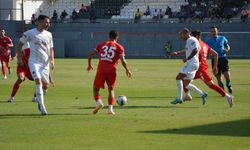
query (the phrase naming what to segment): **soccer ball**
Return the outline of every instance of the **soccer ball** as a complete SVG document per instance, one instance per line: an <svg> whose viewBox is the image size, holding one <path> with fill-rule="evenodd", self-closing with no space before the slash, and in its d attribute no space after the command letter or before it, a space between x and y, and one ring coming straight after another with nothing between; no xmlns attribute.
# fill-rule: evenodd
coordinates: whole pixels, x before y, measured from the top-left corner
<svg viewBox="0 0 250 150"><path fill-rule="evenodd" d="M127 103L127 99L126 96L122 95L121 95L117 97L116 101L118 105L123 106Z"/></svg>

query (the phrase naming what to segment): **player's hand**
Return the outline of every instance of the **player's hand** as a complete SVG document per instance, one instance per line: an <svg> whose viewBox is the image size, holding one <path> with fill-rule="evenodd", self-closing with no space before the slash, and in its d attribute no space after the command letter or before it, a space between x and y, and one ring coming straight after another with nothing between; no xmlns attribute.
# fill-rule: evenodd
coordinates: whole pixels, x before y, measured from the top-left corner
<svg viewBox="0 0 250 150"><path fill-rule="evenodd" d="M51 79L50 78L50 83L54 88L55 84L54 81Z"/></svg>
<svg viewBox="0 0 250 150"><path fill-rule="evenodd" d="M128 69L126 72L127 77L131 78L130 77L132 76L132 74Z"/></svg>
<svg viewBox="0 0 250 150"><path fill-rule="evenodd" d="M171 51L170 56L175 56L179 53L175 52L172 52Z"/></svg>
<svg viewBox="0 0 250 150"><path fill-rule="evenodd" d="M93 70L92 64L91 66L90 64L87 68L87 71Z"/></svg>
<svg viewBox="0 0 250 150"><path fill-rule="evenodd" d="M218 74L218 68L216 67L212 69L213 74L216 75Z"/></svg>
<svg viewBox="0 0 250 150"><path fill-rule="evenodd" d="M185 63L187 62L187 58L183 58L185 59L181 60Z"/></svg>
<svg viewBox="0 0 250 150"><path fill-rule="evenodd" d="M51 60L50 63L52 71L53 69L54 71L55 67L54 60Z"/></svg>

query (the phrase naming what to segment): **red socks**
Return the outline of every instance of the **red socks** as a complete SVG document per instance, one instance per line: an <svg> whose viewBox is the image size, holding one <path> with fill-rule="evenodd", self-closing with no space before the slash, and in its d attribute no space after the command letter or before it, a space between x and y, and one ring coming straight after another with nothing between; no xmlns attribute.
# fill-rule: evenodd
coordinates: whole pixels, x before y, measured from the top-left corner
<svg viewBox="0 0 250 150"><path fill-rule="evenodd" d="M20 84L17 84L15 83L12 90L11 97L14 97L16 94L20 86Z"/></svg>
<svg viewBox="0 0 250 150"><path fill-rule="evenodd" d="M115 101L116 100L112 97L109 97L108 102L109 105L114 105Z"/></svg>
<svg viewBox="0 0 250 150"><path fill-rule="evenodd" d="M220 95L224 97L226 94L226 92L219 86L215 84L212 84L210 87L210 89L212 89L219 93Z"/></svg>

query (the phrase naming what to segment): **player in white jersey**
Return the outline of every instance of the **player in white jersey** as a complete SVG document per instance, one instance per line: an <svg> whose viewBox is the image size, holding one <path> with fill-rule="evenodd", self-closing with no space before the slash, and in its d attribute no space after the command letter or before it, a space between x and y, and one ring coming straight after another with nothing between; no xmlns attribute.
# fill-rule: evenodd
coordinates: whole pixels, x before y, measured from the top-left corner
<svg viewBox="0 0 250 150"><path fill-rule="evenodd" d="M42 15L41 14L38 18L38 27L32 29L25 32L24 33L20 40L19 44L17 46L17 53L18 65L22 66L23 65L22 58L22 50L21 50L24 43L29 42L30 46L29 68L33 78L36 84L36 93L38 105L42 115L46 115L48 114L44 104L44 96L42 87L44 86L48 86L49 82L49 68L51 64L51 69L53 70L55 66L54 63L54 56L53 43L52 34L49 32L47 30L50 24L50 20L48 16Z"/></svg>
<svg viewBox="0 0 250 150"><path fill-rule="evenodd" d="M183 60L184 63L186 63L186 66L183 67L180 72L177 76L176 79L178 91L178 97L170 103L172 104L176 104L184 102L183 101L183 94L182 96L183 88L183 82L185 82L187 86L186 87L187 89L192 90L202 96L202 100L203 104L205 104L207 93L202 92L202 91L195 86L196 85L191 84L191 82L195 76L197 69L198 71L199 65L199 57L198 59L200 47L198 40L194 37L190 36L190 33L188 29L186 28L185 28L181 30L180 34L180 38L186 41L186 45L184 50L179 51L175 52L172 52L171 55L178 55L184 53L186 54L186 56Z"/></svg>

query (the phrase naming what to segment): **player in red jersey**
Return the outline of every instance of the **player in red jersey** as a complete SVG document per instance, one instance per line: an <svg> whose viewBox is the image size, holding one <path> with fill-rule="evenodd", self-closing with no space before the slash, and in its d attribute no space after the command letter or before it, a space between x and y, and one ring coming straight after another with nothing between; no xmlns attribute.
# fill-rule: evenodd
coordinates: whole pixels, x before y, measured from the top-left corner
<svg viewBox="0 0 250 150"><path fill-rule="evenodd" d="M200 79L211 89L217 92L222 96L226 98L228 102L230 107L232 107L233 103L233 96L231 96L227 93L219 86L214 83L211 76L210 76L208 68L209 66L207 63L207 55L208 57L211 53L214 57L214 66L212 70L214 75L218 73L217 65L218 61L218 55L216 51L215 51L200 39L201 35L201 31L197 30L194 31L192 31L191 35L197 38L199 42L201 49L199 53L199 58L200 66L196 74L194 79ZM183 90L186 92L186 97L183 99L189 100L193 99L192 98L188 90L186 89ZM185 85L185 82L184 83Z"/></svg>
<svg viewBox="0 0 250 150"><path fill-rule="evenodd" d="M16 81L13 86L11 96L9 98L8 102L12 103L13 101L14 103L14 98L21 84L21 83L25 81L25 78L27 78L31 81L35 81L34 80L31 74L28 64L29 57L30 55L30 50L29 45L27 42L23 47L22 55L22 59L23 65L21 66L17 66L17 77L18 77ZM49 77L50 82L54 87L54 82L51 76L51 74ZM36 102L36 94L34 94L34 96L32 100L32 102ZM45 92L43 93L47 93L46 92L48 88L47 86L44 86L43 89Z"/></svg>
<svg viewBox="0 0 250 150"><path fill-rule="evenodd" d="M124 50L123 46L117 43L117 41L119 37L118 32L114 30L109 31L109 36L110 40L101 43L97 45L96 49L91 51L90 52L88 56L88 65L87 70L89 71L93 69L92 64L92 57L96 54L98 54L99 60L98 68L97 71L94 82L93 89L93 94L96 101L96 106L94 110L93 109L93 114L95 114L104 106L102 100L102 98L99 92L101 88L105 89L104 88L105 81L108 87L109 96L108 99L109 108L108 109L108 114L115 114L113 110L113 106L115 101L115 95L114 91L116 79L116 69L118 62L119 58L120 59L122 64L126 71L126 74L129 78L132 75L128 68L127 61L126 63L125 57Z"/></svg>
<svg viewBox="0 0 250 150"><path fill-rule="evenodd" d="M8 69L10 75L11 71L10 61L11 57L11 52L9 48L12 47L13 47L13 45L12 41L9 37L5 35L5 31L4 29L0 29L0 59L2 68L2 72L4 76L4 79L7 79L5 66L4 65L4 61Z"/></svg>

